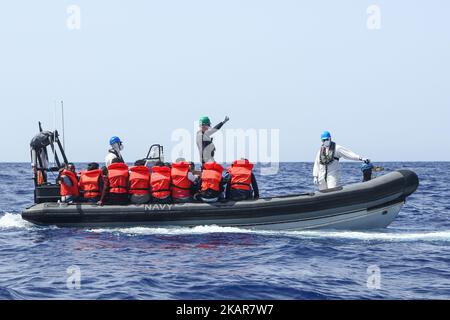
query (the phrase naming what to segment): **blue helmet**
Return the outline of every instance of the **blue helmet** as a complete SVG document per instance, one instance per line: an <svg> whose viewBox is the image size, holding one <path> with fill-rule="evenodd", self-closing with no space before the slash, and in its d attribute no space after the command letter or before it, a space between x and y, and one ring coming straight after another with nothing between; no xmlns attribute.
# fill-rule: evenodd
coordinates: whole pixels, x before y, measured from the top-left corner
<svg viewBox="0 0 450 320"><path fill-rule="evenodd" d="M110 144L111 146L117 143L121 144L122 142L119 137L115 136L110 139Z"/></svg>
<svg viewBox="0 0 450 320"><path fill-rule="evenodd" d="M331 135L329 131L324 131L321 136L321 137L322 140L326 140L331 139Z"/></svg>

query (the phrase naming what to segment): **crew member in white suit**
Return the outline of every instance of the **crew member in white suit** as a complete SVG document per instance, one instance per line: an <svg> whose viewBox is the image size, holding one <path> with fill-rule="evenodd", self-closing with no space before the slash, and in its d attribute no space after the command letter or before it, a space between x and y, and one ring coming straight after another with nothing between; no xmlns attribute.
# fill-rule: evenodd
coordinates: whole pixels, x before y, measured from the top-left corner
<svg viewBox="0 0 450 320"><path fill-rule="evenodd" d="M313 170L314 184L318 186L320 190L324 190L339 187L340 185L340 159L342 158L347 160L360 161L370 163L369 159L361 157L352 151L339 145L332 141L330 132L326 131L321 135L322 145L316 157Z"/></svg>

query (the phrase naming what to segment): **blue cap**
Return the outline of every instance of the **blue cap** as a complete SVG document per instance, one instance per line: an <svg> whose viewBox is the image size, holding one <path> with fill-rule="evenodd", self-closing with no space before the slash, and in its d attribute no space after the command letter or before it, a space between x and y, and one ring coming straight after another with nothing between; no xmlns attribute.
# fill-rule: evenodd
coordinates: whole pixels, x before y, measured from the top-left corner
<svg viewBox="0 0 450 320"><path fill-rule="evenodd" d="M321 139L324 140L331 139L331 135L329 131L324 131L321 136Z"/></svg>
<svg viewBox="0 0 450 320"><path fill-rule="evenodd" d="M110 139L110 144L111 146L117 143L120 143L118 144L122 143L122 142L119 137L115 136Z"/></svg>

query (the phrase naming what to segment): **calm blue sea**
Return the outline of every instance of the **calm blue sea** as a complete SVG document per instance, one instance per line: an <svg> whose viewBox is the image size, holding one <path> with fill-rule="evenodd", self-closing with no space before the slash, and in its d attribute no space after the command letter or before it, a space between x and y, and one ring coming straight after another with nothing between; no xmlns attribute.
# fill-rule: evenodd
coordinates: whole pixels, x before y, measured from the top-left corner
<svg viewBox="0 0 450 320"><path fill-rule="evenodd" d="M208 227L168 229L135 228L125 229L65 229L33 226L20 218L20 211L33 203L33 186L29 164L0 164L0 299L292 299L450 299L450 163L431 163L378 163L389 171L404 168L412 169L419 175L421 183L419 190L409 200L397 219L388 229L363 232L310 231L306 232L257 232L232 228ZM262 195L268 196L312 191L311 163L284 163L276 176L258 176ZM358 182L362 177L358 164L345 163L343 175L346 183Z"/></svg>

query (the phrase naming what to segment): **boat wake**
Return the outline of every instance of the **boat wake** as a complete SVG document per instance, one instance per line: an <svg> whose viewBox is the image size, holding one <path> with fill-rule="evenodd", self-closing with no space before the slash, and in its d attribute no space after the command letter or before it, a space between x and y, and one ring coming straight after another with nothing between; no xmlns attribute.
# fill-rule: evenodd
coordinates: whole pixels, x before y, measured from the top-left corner
<svg viewBox="0 0 450 320"><path fill-rule="evenodd" d="M362 241L387 241L391 242L426 241L439 241L450 242L450 230L434 231L417 231L413 232L401 231L393 229L387 229L381 232L345 231L326 231L322 230L312 231L263 231L246 229L231 227L209 226L199 226L191 228L184 227L162 228L136 227L126 228L98 228L85 230L88 232L95 233L103 233L124 234L130 236L161 235L197 235L218 233L227 234L252 234L266 236L281 236L292 237L302 239L338 239ZM0 230L11 229L18 229L33 230L39 228L36 226L22 219L20 214L12 213L5 213L0 218ZM44 227L38 227L43 229L48 229Z"/></svg>
<svg viewBox="0 0 450 320"><path fill-rule="evenodd" d="M389 229L384 232L329 231L264 231L244 229L231 227L209 226L200 226L192 228L151 228L143 227L123 228L101 229L89 229L88 232L103 233L110 233L125 234L130 236L151 235L195 235L213 233L232 233L236 234L241 233L261 235L272 236L283 236L307 239L317 239L324 238L369 241L390 241L395 242L418 241L450 241L450 231L446 230L433 232L400 232L396 230Z"/></svg>

